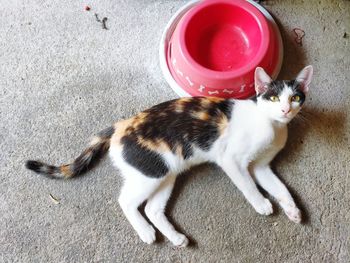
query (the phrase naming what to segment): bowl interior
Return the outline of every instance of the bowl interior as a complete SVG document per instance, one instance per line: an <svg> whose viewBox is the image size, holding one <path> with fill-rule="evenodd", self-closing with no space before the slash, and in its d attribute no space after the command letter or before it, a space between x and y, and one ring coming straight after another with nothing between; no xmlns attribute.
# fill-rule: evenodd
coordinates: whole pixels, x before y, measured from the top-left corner
<svg viewBox="0 0 350 263"><path fill-rule="evenodd" d="M241 7L233 4L223 3L216 3L204 7L196 12L188 21L185 31L185 44L189 54L193 60L205 68L216 71L235 71L253 60L262 44L263 36L261 28L257 19L252 13Z"/></svg>

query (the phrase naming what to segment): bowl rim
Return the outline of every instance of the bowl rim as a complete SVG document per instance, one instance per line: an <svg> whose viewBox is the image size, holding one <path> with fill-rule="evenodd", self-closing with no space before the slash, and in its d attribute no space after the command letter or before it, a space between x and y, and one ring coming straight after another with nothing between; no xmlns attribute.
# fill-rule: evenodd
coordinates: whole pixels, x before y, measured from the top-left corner
<svg viewBox="0 0 350 263"><path fill-rule="evenodd" d="M192 71L211 79L231 79L243 76L256 68L262 60L267 52L270 41L270 33L268 23L265 16L261 12L261 11L246 0L206 0L192 7L184 16L182 21L177 26L181 26L179 34L180 47L179 49L187 65ZM262 41L260 46L253 59L246 64L246 65L239 68L227 71L218 71L207 68L198 63L190 54L187 48L185 38L187 27L195 14L207 7L212 5L216 5L218 4L229 4L240 8L249 13L256 21L262 36Z"/></svg>
<svg viewBox="0 0 350 263"><path fill-rule="evenodd" d="M159 47L159 64L164 77L166 81L177 95L181 97L193 97L180 86L171 73L168 58L168 52L172 36L178 24L181 19L189 9L198 4L202 0L191 0L182 6L173 14L171 18L167 23L164 29L160 40ZM250 1L252 0L247 0Z"/></svg>
<svg viewBox="0 0 350 263"><path fill-rule="evenodd" d="M172 15L170 19L166 24L159 42L159 65L164 78L166 82L175 93L180 97L194 97L176 81L174 76L170 73L170 61L168 55L169 46L171 38L174 33L176 27L181 19L188 10L194 6L200 3L201 0L191 0L183 5ZM278 57L276 66L273 69L270 76L274 79L276 79L280 72L282 65L284 54L284 46L283 44L280 30L274 18L263 6L252 0L246 0L260 10L267 20L272 33L277 35L277 39Z"/></svg>

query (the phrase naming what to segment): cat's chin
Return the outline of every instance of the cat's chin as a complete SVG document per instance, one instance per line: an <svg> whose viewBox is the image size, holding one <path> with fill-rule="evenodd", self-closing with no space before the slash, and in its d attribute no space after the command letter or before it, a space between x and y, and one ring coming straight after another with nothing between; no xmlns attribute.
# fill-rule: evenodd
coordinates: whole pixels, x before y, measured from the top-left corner
<svg viewBox="0 0 350 263"><path fill-rule="evenodd" d="M275 122L276 121L283 124L288 124L291 120L293 118L285 117L277 117L279 118L275 118Z"/></svg>

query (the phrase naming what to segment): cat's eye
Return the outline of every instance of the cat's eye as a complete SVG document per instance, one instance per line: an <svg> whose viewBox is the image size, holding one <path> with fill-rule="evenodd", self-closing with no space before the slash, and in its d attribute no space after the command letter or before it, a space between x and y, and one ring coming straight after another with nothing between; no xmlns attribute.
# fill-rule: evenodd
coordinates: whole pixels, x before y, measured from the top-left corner
<svg viewBox="0 0 350 263"><path fill-rule="evenodd" d="M292 101L295 102L300 102L301 98L299 95L295 95L293 96L292 97Z"/></svg>
<svg viewBox="0 0 350 263"><path fill-rule="evenodd" d="M273 102L275 102L279 101L279 100L278 96L270 96L270 100Z"/></svg>

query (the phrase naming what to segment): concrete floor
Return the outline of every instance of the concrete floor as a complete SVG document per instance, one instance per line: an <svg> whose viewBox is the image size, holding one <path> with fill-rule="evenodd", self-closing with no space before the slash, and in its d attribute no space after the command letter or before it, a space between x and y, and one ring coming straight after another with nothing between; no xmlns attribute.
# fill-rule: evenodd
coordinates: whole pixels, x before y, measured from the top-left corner
<svg viewBox="0 0 350 263"><path fill-rule="evenodd" d="M305 217L304 224L298 225L289 221L275 203L275 214L266 218L257 214L220 169L208 165L199 167L184 175L178 183L167 213L174 223L192 239L192 246L179 250L173 248L169 242L160 236L157 245L144 245L126 220L117 202L122 179L107 160L86 176L67 181L48 180L24 169L24 161L29 158L37 158L54 163L69 161L83 149L91 135L119 119L133 114L154 104L176 97L162 77L158 63L158 43L163 29L170 17L185 1L138 0L86 1L2 0L0 10L0 164L0 262L349 262L350 208L349 148L350 120L349 62L350 2L345 0L295 1L267 1L266 6L280 21L285 47L285 56L281 78L290 78L306 64L314 64L315 75L304 115L306 120L295 120L291 125L288 145L274 163L277 172L293 193ZM296 26L306 31L302 47L296 46L292 30ZM110 30L103 30L95 20L94 12L108 18L107 25ZM50 199L49 194L60 199L60 204L56 204ZM89 12L83 10L88 3L93 9Z"/></svg>

